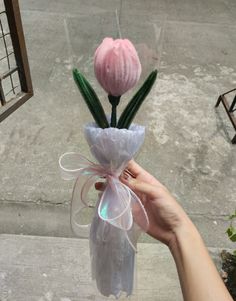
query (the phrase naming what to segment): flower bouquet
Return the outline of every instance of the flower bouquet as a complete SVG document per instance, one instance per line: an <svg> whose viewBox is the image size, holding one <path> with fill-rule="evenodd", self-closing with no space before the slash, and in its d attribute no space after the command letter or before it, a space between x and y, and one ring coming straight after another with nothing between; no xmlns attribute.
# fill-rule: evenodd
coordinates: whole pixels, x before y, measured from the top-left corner
<svg viewBox="0 0 236 301"><path fill-rule="evenodd" d="M111 108L111 116L107 117L99 99L94 90L86 79L77 69L73 69L73 77L95 121L84 126L84 133L92 154L98 163L93 163L80 154L74 153L67 153L61 156L59 161L63 178L68 179L76 179L73 192L71 210L71 225L75 233L80 236L85 236L89 228L89 235L92 275L101 294L105 296L113 295L117 298L124 292L128 296L132 294L134 274L134 265L137 240L140 233L148 230L149 222L146 212L138 196L119 180L119 176L125 169L127 164L138 151L143 143L145 135L145 128L132 122L141 105L153 86L157 76L157 70L153 71L130 101L117 121L117 109L122 95L134 86L140 78L141 66L137 53L133 45L129 40L105 38L95 52L94 63L95 74L99 83L107 93ZM101 177L106 180L105 188L100 194L95 205L94 215L90 225L81 225L80 213L83 208L92 206L88 198L89 191L95 183Z"/></svg>

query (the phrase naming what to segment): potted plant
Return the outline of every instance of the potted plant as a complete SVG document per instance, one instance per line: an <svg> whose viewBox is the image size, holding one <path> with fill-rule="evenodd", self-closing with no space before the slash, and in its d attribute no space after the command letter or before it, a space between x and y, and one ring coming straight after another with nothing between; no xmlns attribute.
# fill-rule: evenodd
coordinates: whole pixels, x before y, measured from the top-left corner
<svg viewBox="0 0 236 301"><path fill-rule="evenodd" d="M221 275L225 284L233 299L236 300L236 251L235 249L232 253L224 249L221 253L222 267L222 271ZM230 223L230 225L226 231L228 237L232 242L236 242L236 229L233 225L233 222L236 218L236 209L235 212L229 217Z"/></svg>

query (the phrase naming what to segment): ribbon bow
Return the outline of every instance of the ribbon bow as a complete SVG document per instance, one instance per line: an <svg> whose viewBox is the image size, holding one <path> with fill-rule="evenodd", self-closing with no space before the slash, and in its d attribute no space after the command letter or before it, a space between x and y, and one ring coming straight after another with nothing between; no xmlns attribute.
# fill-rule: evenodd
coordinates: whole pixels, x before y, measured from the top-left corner
<svg viewBox="0 0 236 301"><path fill-rule="evenodd" d="M136 251L136 247L135 247L137 240L136 234L131 232L136 232L137 229L145 232L148 230L149 222L145 209L137 195L126 185L119 181L119 173L111 171L111 168L103 166L99 164L95 164L79 153L70 152L64 154L60 157L59 162L62 178L66 180L71 180L76 179L74 186L72 198L72 203L76 202L84 207L91 207L88 198L88 193L91 188L101 176L107 180L106 186L102 194L97 208L99 217L104 221L124 231L129 242L132 248ZM75 218L72 211L71 216L71 222ZM76 222L79 227L80 225Z"/></svg>

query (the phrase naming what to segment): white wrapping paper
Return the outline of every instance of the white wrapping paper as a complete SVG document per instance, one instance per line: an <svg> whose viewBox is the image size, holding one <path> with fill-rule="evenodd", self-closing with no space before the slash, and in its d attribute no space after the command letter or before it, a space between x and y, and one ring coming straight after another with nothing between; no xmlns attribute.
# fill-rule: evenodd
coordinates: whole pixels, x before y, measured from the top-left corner
<svg viewBox="0 0 236 301"><path fill-rule="evenodd" d="M134 278L134 274L135 252L128 241L124 231L102 220L98 215L97 209L92 222L90 232L90 249L92 269L92 276L96 281L99 291L105 296L113 295L119 297L123 291L128 295L132 294ZM131 126L130 130L113 128L103 129L98 128L93 125L87 125L85 128L85 136L93 155L99 163L112 171L119 176L125 167L128 161L132 159L143 143L145 134L145 128L141 126L135 125Z"/></svg>
<svg viewBox="0 0 236 301"><path fill-rule="evenodd" d="M98 289L102 295L107 296L114 295L117 299L124 292L128 296L132 294L134 279L134 270L136 243L141 230L146 231L148 227L148 219L145 210L137 196L125 185L120 182L119 177L129 161L131 160L138 151L143 143L145 135L145 127L132 124L129 130L125 129L110 128L104 129L98 128L94 123L86 124L84 129L85 137L89 145L92 154L99 164L94 164L79 154L72 153L68 153L62 156L60 160L60 164L64 179L77 179L74 187L71 210L71 222L72 228L77 235L86 237L89 232L92 276L96 283ZM88 192L100 176L106 178L106 187L96 203L91 225L81 225L81 210L85 207L90 207L90 203L87 199Z"/></svg>

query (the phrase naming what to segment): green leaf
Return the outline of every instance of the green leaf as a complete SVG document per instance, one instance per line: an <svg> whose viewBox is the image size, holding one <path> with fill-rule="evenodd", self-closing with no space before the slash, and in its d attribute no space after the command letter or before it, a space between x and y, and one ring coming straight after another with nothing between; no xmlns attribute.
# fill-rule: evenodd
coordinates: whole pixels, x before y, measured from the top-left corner
<svg viewBox="0 0 236 301"><path fill-rule="evenodd" d="M236 218L236 209L234 213L235 214L233 214L229 216L229 220L231 220L235 218Z"/></svg>
<svg viewBox="0 0 236 301"><path fill-rule="evenodd" d="M124 128L128 129L144 100L151 90L152 87L156 79L158 70L153 70L150 74L141 87L136 93L130 101L121 115L117 126L119 129Z"/></svg>
<svg viewBox="0 0 236 301"><path fill-rule="evenodd" d="M73 69L73 77L78 87L80 92L84 99L86 104L92 115L97 125L102 128L106 128L109 127L109 124L106 117L105 113L98 97L94 90L90 84L86 79L77 69Z"/></svg>
<svg viewBox="0 0 236 301"><path fill-rule="evenodd" d="M227 233L229 238L232 242L236 242L236 227L235 229L232 225L227 229L226 233Z"/></svg>

